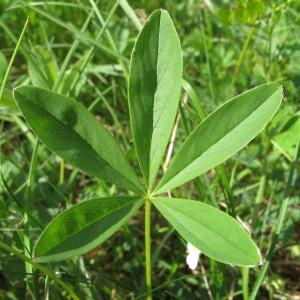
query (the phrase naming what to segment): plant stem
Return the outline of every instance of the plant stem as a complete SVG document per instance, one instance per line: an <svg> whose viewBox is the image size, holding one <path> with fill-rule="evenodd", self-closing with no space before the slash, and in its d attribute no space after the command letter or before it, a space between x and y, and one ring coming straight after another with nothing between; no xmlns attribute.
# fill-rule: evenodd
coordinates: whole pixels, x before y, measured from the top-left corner
<svg viewBox="0 0 300 300"><path fill-rule="evenodd" d="M59 179L59 184L63 184L64 182L64 176L65 178L64 173L65 175L64 168L65 168L64 159L61 159L60 164Z"/></svg>
<svg viewBox="0 0 300 300"><path fill-rule="evenodd" d="M151 217L151 201L150 197L147 197L145 201L145 253L145 272L146 278L147 296L146 300L152 300L152 289L151 268Z"/></svg>
<svg viewBox="0 0 300 300"><path fill-rule="evenodd" d="M231 96L237 79L240 68L244 60L245 55L247 51L249 44L252 38L255 33L257 28L255 27L253 27L249 32L243 45L242 50L239 56L238 61L235 68L231 81L229 89L229 92L230 96Z"/></svg>
<svg viewBox="0 0 300 300"><path fill-rule="evenodd" d="M245 267L243 267L241 268L242 278L242 284L243 296L243 300L248 300L249 298L249 268Z"/></svg>

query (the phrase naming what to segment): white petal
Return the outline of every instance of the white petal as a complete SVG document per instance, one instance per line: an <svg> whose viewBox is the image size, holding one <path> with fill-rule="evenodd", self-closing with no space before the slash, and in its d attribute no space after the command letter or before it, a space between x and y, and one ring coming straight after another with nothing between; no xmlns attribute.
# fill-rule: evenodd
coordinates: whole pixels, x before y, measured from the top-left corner
<svg viewBox="0 0 300 300"><path fill-rule="evenodd" d="M200 250L194 246L190 243L188 241L187 248L187 253L196 253L200 254Z"/></svg>
<svg viewBox="0 0 300 300"><path fill-rule="evenodd" d="M195 270L197 267L199 259L200 253L201 253L200 250L193 246L192 244L188 243L187 246L187 252L188 254L186 258L186 262L191 270Z"/></svg>

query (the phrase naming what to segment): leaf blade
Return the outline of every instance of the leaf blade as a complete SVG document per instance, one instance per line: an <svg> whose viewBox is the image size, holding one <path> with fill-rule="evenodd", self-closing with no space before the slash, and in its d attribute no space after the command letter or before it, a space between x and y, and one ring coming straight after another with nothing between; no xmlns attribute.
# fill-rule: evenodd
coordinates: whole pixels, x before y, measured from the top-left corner
<svg viewBox="0 0 300 300"><path fill-rule="evenodd" d="M142 200L136 197L111 197L109 198L95 199L83 201L64 211L55 218L44 230L37 241L34 250L35 262L50 262L59 261L74 256L83 254L97 246L108 238L123 225L137 210L142 205Z"/></svg>
<svg viewBox="0 0 300 300"><path fill-rule="evenodd" d="M185 141L171 161L170 166L161 180L157 188L156 193L161 193L173 188L190 180L219 165L250 142L263 129L273 116L279 107L282 99L282 87L278 88L276 84L270 84L257 87L228 101L217 109L198 125Z"/></svg>
<svg viewBox="0 0 300 300"><path fill-rule="evenodd" d="M253 266L259 264L261 260L260 252L255 244L239 223L233 218L221 211L207 204L192 200L172 198L157 197L152 200L155 206L177 231L181 236L192 244L206 255L220 262L242 266Z"/></svg>
<svg viewBox="0 0 300 300"><path fill-rule="evenodd" d="M172 21L168 13L163 10L156 10L149 18L139 35L132 53L128 91L130 116L131 125L136 151L142 171L147 183L151 187L153 181L158 170L160 164L171 133L176 114L180 93L182 70L182 54L179 39Z"/></svg>
<svg viewBox="0 0 300 300"><path fill-rule="evenodd" d="M22 112L30 126L40 139L52 150L64 159L80 169L99 178L137 192L142 190L138 179L128 162L111 135L94 117L84 106L74 100L40 88L24 86L14 90L14 98L18 106Z"/></svg>
<svg viewBox="0 0 300 300"><path fill-rule="evenodd" d="M292 117L290 118L283 128L281 132L274 137L273 136L272 142L277 149L291 161L292 161L296 154L297 148L297 144L300 140L300 113L296 114Z"/></svg>

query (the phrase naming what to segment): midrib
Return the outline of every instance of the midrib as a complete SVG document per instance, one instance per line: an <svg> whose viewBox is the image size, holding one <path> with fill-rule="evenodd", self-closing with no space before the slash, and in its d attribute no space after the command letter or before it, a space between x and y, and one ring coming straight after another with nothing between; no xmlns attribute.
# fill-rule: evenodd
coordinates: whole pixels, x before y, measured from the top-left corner
<svg viewBox="0 0 300 300"><path fill-rule="evenodd" d="M227 136L239 127L239 126L258 112L260 108L267 104L269 100L277 91L276 89L276 91L272 93L264 103L255 107L254 111L252 112L245 118L239 123L231 128L225 135L218 139L217 140L214 144L210 145L198 156L192 160L182 169L171 176L172 177L161 185L162 187L174 179L182 173L188 168L198 159L206 153L215 145L219 143L223 140L226 139ZM178 152L179 153L181 152L181 148Z"/></svg>

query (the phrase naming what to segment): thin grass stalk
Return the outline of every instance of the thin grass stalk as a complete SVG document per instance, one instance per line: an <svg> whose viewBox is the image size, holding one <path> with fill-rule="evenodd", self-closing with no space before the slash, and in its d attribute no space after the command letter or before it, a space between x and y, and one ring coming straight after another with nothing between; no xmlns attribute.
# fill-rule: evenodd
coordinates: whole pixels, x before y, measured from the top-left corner
<svg viewBox="0 0 300 300"><path fill-rule="evenodd" d="M134 25L138 30L138 31L142 31L141 30L143 26L140 20L137 16L134 10L129 4L127 0L119 0L119 4L120 6L128 17L132 22Z"/></svg>
<svg viewBox="0 0 300 300"><path fill-rule="evenodd" d="M117 56L117 54L97 41L97 39L94 39L85 34L81 33L80 30L77 29L72 26L69 25L57 18L40 9L37 7L32 7L28 5L25 1L21 1L19 2L23 4L23 6L27 7L48 19L56 24L72 33L74 36L84 43L88 45L91 45L95 47L106 54L111 56L113 57ZM127 61L127 59L123 56L118 57L123 60Z"/></svg>
<svg viewBox="0 0 300 300"><path fill-rule="evenodd" d="M20 47L21 43L22 40L26 30L29 23L29 17L27 17L21 33L14 50L8 66L5 73L0 89L0 100L1 102L5 86L13 64L16 56Z"/></svg>
<svg viewBox="0 0 300 300"><path fill-rule="evenodd" d="M113 51L117 54L117 58L120 65L122 69L124 77L128 83L129 74L128 76L128 71L122 59L119 58L120 56L118 49L115 43L113 38L108 29L105 29L105 32L109 43ZM89 0L101 25L102 25L102 29L104 27L105 23L100 11L95 3L95 1L93 0ZM116 2L119 4L119 1Z"/></svg>
<svg viewBox="0 0 300 300"><path fill-rule="evenodd" d="M236 65L234 71L231 81L229 89L229 90L230 97L233 91L237 78L239 72L242 64L244 60L245 56L251 40L255 33L257 28L255 27L253 27L249 32L243 45L242 50L240 54Z"/></svg>
<svg viewBox="0 0 300 300"><path fill-rule="evenodd" d="M37 269L52 279L67 292L73 300L79 300L79 298L75 293L71 287L66 284L60 279L56 277L53 273L43 266L34 262L29 258L15 249L6 244L1 241L0 242L0 248L1 248L13 254L19 258L27 263L32 265L35 269Z"/></svg>
<svg viewBox="0 0 300 300"><path fill-rule="evenodd" d="M9 200L15 203L20 210L23 214L25 213L25 209L22 205L16 198L14 195L14 194L8 185L2 173L0 173L2 184L3 187L8 196ZM42 224L29 212L31 211L27 211L27 214L31 221L35 223L38 227L42 229L44 228ZM27 184L25 181L25 185Z"/></svg>
<svg viewBox="0 0 300 300"><path fill-rule="evenodd" d="M279 238L282 228L285 217L289 202L290 194L290 190L291 190L294 178L294 174L296 167L296 163L298 159L299 155L299 147L300 141L299 139L296 149L295 156L291 164L290 168L287 182L287 186L285 192L286 197L281 204L278 220L278 224L272 236L270 246L267 252L266 259L260 271L250 296L250 300L255 300L266 275L272 258L276 250L276 246L279 240Z"/></svg>
<svg viewBox="0 0 300 300"><path fill-rule="evenodd" d="M1 102L6 83L16 56L20 47L22 40L26 30L29 23L29 17L27 17L27 18L24 25L18 40L15 47L7 68L0 88L0 100ZM24 221L25 231L23 238L24 246L24 251L25 255L30 256L30 241L26 233L27 229L28 217L27 213L28 207L27 202L25 197L24 213L23 217ZM25 262L25 267L26 273L32 274L32 268L30 264L26 263ZM36 296L37 289L33 286L32 288L28 283L28 288L31 289L31 287L36 298L37 294Z"/></svg>
<svg viewBox="0 0 300 300"><path fill-rule="evenodd" d="M36 168L37 153L39 145L39 141L40 140L36 139L36 144L35 144L33 153L31 159L28 179L27 180L27 184L25 192L25 199L23 219L24 219L24 252L26 256L31 257L31 246L29 237L30 225L29 221L30 221L28 213L30 210L30 204L32 199L31 197L33 182L33 180ZM36 279L33 275L32 290L37 300L38 298L38 284ZM34 276L34 272L31 264L26 263L25 266L26 272L30 274L32 273Z"/></svg>
<svg viewBox="0 0 300 300"><path fill-rule="evenodd" d="M80 43L80 41L76 39L73 43L66 56L60 69L57 80L56 80L52 89L56 93L59 89L70 61L72 57L77 49ZM85 31L93 15L93 11L91 11L83 25L80 31L83 32Z"/></svg>
<svg viewBox="0 0 300 300"><path fill-rule="evenodd" d="M204 19L203 14L200 10L201 24L200 29L204 48L204 52L206 61L206 64L208 72L209 90L210 96L213 103L216 104L215 101L213 84L212 77L211 67L209 54L207 46L206 38L205 34Z"/></svg>
<svg viewBox="0 0 300 300"><path fill-rule="evenodd" d="M70 95L75 88L81 75L84 71L90 61L91 60L94 53L95 47L96 49L95 45L92 45L89 49L87 55L86 55L80 68L77 75L70 86ZM116 10L118 6L118 1L116 1L109 14L100 31L96 37L96 41L98 42L102 36L112 16Z"/></svg>

